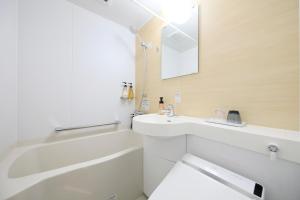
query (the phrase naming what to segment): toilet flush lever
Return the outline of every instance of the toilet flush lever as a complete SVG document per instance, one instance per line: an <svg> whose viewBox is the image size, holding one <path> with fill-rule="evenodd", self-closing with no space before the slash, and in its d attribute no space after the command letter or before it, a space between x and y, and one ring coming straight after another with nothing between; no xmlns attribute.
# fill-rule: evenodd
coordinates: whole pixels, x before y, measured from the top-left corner
<svg viewBox="0 0 300 200"><path fill-rule="evenodd" d="M276 160L277 156L277 152L279 151L279 147L278 146L274 144L270 144L269 146L268 144L268 149L270 153L270 159L272 160Z"/></svg>

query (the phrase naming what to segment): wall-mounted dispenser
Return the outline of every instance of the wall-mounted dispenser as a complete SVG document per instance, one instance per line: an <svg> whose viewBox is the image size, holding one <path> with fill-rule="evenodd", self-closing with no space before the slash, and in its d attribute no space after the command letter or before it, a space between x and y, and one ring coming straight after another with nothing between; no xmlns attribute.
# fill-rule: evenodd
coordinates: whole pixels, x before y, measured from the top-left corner
<svg viewBox="0 0 300 200"><path fill-rule="evenodd" d="M130 101L134 99L134 97L133 84L131 83L129 83L128 94L128 100L130 100Z"/></svg>
<svg viewBox="0 0 300 200"><path fill-rule="evenodd" d="M120 97L122 100L131 101L134 99L134 96L133 83L126 82L122 82L122 86L123 86L121 97Z"/></svg>
<svg viewBox="0 0 300 200"><path fill-rule="evenodd" d="M128 89L127 82L123 82L123 88L121 96L121 99L128 99Z"/></svg>

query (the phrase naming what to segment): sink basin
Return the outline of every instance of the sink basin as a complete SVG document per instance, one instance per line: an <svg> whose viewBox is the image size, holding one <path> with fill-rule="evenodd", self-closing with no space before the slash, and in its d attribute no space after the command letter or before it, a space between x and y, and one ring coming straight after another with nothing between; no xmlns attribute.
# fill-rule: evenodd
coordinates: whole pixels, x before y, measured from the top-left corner
<svg viewBox="0 0 300 200"><path fill-rule="evenodd" d="M169 117L164 115L152 114L148 114L150 115L142 115L138 116L133 119L133 127L134 131L140 134L145 135L151 136L166 137L173 137L187 134L186 129L187 131L188 121L178 116L173 117Z"/></svg>
<svg viewBox="0 0 300 200"><path fill-rule="evenodd" d="M151 123L157 123L161 124L168 123L184 123L185 121L176 116L172 117L169 117L165 115L151 114L147 115L141 115L134 118L134 120L138 122Z"/></svg>

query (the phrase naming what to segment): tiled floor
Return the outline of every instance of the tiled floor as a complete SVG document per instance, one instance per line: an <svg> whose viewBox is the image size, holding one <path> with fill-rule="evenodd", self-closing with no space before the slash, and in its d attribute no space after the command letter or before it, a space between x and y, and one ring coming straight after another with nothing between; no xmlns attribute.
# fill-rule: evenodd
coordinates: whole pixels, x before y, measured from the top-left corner
<svg viewBox="0 0 300 200"><path fill-rule="evenodd" d="M147 200L147 199L144 195L142 196L135 200Z"/></svg>

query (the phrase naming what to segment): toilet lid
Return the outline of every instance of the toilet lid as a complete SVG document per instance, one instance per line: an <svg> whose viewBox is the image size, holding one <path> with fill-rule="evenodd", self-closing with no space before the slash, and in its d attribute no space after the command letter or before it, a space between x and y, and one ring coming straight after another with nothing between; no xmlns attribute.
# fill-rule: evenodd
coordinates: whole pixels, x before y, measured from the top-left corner
<svg viewBox="0 0 300 200"><path fill-rule="evenodd" d="M175 166L151 195L149 200L249 200L253 199L228 186L221 183L216 180L185 164L179 161Z"/></svg>

